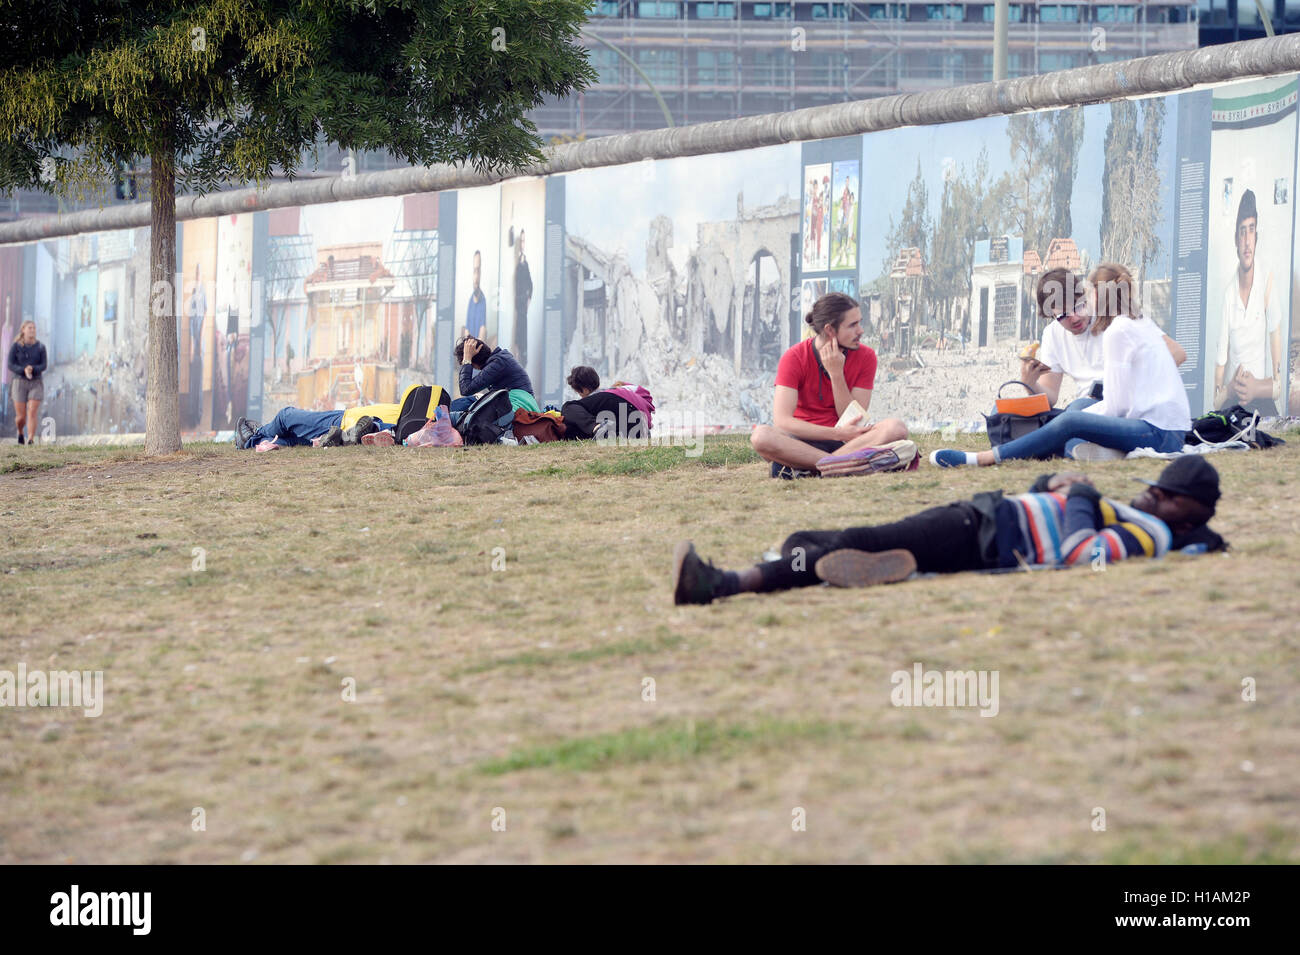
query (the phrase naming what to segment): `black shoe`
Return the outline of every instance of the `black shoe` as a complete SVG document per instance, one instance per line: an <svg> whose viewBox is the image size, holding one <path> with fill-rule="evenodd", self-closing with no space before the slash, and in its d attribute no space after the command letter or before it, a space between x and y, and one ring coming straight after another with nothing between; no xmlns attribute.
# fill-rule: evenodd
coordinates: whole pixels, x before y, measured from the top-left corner
<svg viewBox="0 0 1300 955"><path fill-rule="evenodd" d="M770 470L772 478L777 479L790 480L806 478L820 477L820 474L817 470L794 468L790 466L772 462Z"/></svg>
<svg viewBox="0 0 1300 955"><path fill-rule="evenodd" d="M249 446L249 442L260 427L259 423L251 422L246 417L240 417L236 425L234 442L236 446L241 449L245 449Z"/></svg>
<svg viewBox="0 0 1300 955"><path fill-rule="evenodd" d="M343 442L343 430L338 426L332 426L325 435L319 447L333 447L342 446Z"/></svg>
<svg viewBox="0 0 1300 955"><path fill-rule="evenodd" d="M711 603L719 590L724 572L714 567L712 563L703 561L696 553L691 542L682 540L677 546L674 552L673 585L675 605Z"/></svg>
<svg viewBox="0 0 1300 955"><path fill-rule="evenodd" d="M356 423L342 433L342 445L359 445L363 436L379 431L379 425L372 416L366 415L358 419Z"/></svg>
<svg viewBox="0 0 1300 955"><path fill-rule="evenodd" d="M23 432L19 431L17 435L17 443L22 446L25 442Z"/></svg>

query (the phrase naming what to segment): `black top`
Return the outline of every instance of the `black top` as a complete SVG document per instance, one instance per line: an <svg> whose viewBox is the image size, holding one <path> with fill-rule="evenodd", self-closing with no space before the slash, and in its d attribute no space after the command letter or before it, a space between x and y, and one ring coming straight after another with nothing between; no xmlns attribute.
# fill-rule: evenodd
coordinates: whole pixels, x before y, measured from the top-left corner
<svg viewBox="0 0 1300 955"><path fill-rule="evenodd" d="M32 344L25 344L17 340L11 345L7 361L8 368L14 376L25 378L25 368L30 365L32 369L32 380L39 380L47 366L47 358L45 346L39 341Z"/></svg>

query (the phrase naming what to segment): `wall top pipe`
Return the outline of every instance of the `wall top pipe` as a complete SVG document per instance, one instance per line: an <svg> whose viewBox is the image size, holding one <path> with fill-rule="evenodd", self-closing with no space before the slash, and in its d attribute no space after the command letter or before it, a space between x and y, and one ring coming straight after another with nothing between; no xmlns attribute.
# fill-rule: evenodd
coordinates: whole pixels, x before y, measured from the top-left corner
<svg viewBox="0 0 1300 955"><path fill-rule="evenodd" d="M878 98L689 126L622 134L547 148L542 163L512 172L480 173L464 166L413 167L347 177L325 178L177 197L176 221L287 207L473 187L520 177L549 175L599 167L862 134L895 127L946 123L1035 110L1078 106L1132 97L1178 92L1228 81L1300 72L1300 33L1266 38L994 82ZM149 226L150 208L148 201L102 209L0 223L0 244L35 241L60 236Z"/></svg>

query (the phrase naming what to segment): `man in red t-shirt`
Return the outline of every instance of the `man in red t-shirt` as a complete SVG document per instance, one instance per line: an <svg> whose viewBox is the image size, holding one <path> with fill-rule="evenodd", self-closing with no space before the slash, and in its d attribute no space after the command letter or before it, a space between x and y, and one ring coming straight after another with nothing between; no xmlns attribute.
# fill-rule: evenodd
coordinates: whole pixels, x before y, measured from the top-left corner
<svg viewBox="0 0 1300 955"><path fill-rule="evenodd" d="M819 297L805 320L817 334L791 347L781 356L776 377L773 424L756 426L751 437L752 447L772 464L773 477L816 475L816 462L828 454L844 453L907 438L907 428L900 419L888 419L863 426L837 427L837 421L855 398L865 411L869 409L877 363L875 351L861 344L862 318L857 301L839 292Z"/></svg>

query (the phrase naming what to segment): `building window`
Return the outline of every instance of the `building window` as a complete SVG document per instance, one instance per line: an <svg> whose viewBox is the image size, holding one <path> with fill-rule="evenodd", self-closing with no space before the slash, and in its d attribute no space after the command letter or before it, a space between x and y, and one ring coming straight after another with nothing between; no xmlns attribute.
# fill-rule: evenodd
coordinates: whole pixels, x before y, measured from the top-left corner
<svg viewBox="0 0 1300 955"><path fill-rule="evenodd" d="M620 10L620 5L619 0L594 0L589 10L588 15L593 18L600 17L615 17L619 16Z"/></svg>
<svg viewBox="0 0 1300 955"><path fill-rule="evenodd" d="M638 64L653 83L672 85L680 84L678 49L644 49L636 51L636 59Z"/></svg>
<svg viewBox="0 0 1300 955"><path fill-rule="evenodd" d="M588 51L588 58L590 63L597 71L598 75L597 82L603 84L617 84L622 81L621 72L621 59L614 50L602 47L597 47Z"/></svg>
<svg viewBox="0 0 1300 955"><path fill-rule="evenodd" d="M697 83L713 85L735 83L735 56L734 51L719 51L701 50L696 53L696 79Z"/></svg>
<svg viewBox="0 0 1300 955"><path fill-rule="evenodd" d="M960 4L926 4L926 20L962 20L964 16L964 7Z"/></svg>
<svg viewBox="0 0 1300 955"><path fill-rule="evenodd" d="M755 3L752 7L752 15L754 19L764 19L787 18L792 17L792 3L778 2L776 3Z"/></svg>
<svg viewBox="0 0 1300 955"><path fill-rule="evenodd" d="M1019 5L1008 5L1008 23L1018 23L1023 21L1023 7ZM991 4L982 6L982 21L989 23L995 22L995 6Z"/></svg>
<svg viewBox="0 0 1300 955"><path fill-rule="evenodd" d="M902 3L886 3L884 4L869 4L867 12L868 19L875 20L906 20L908 16L907 5Z"/></svg>
<svg viewBox="0 0 1300 955"><path fill-rule="evenodd" d="M793 59L786 51L763 48L756 48L748 53L752 67L745 70L745 86L770 87L787 87L791 81L791 67Z"/></svg>
<svg viewBox="0 0 1300 955"><path fill-rule="evenodd" d="M639 18L679 18L679 3L674 0L639 0L637 9Z"/></svg>
<svg viewBox="0 0 1300 955"><path fill-rule="evenodd" d="M703 19L735 19L735 2L700 2L695 5L696 17Z"/></svg>
<svg viewBox="0 0 1300 955"><path fill-rule="evenodd" d="M1079 22L1079 10L1077 6L1071 5L1040 5L1039 10L1039 20L1043 23L1068 23Z"/></svg>
<svg viewBox="0 0 1300 955"><path fill-rule="evenodd" d="M843 3L816 3L812 5L811 12L812 19L816 20L823 19L847 19L848 16L847 5Z"/></svg>
<svg viewBox="0 0 1300 955"><path fill-rule="evenodd" d="M1136 8L1132 6L1099 6L1094 8L1095 21L1099 23L1132 23L1136 21Z"/></svg>

